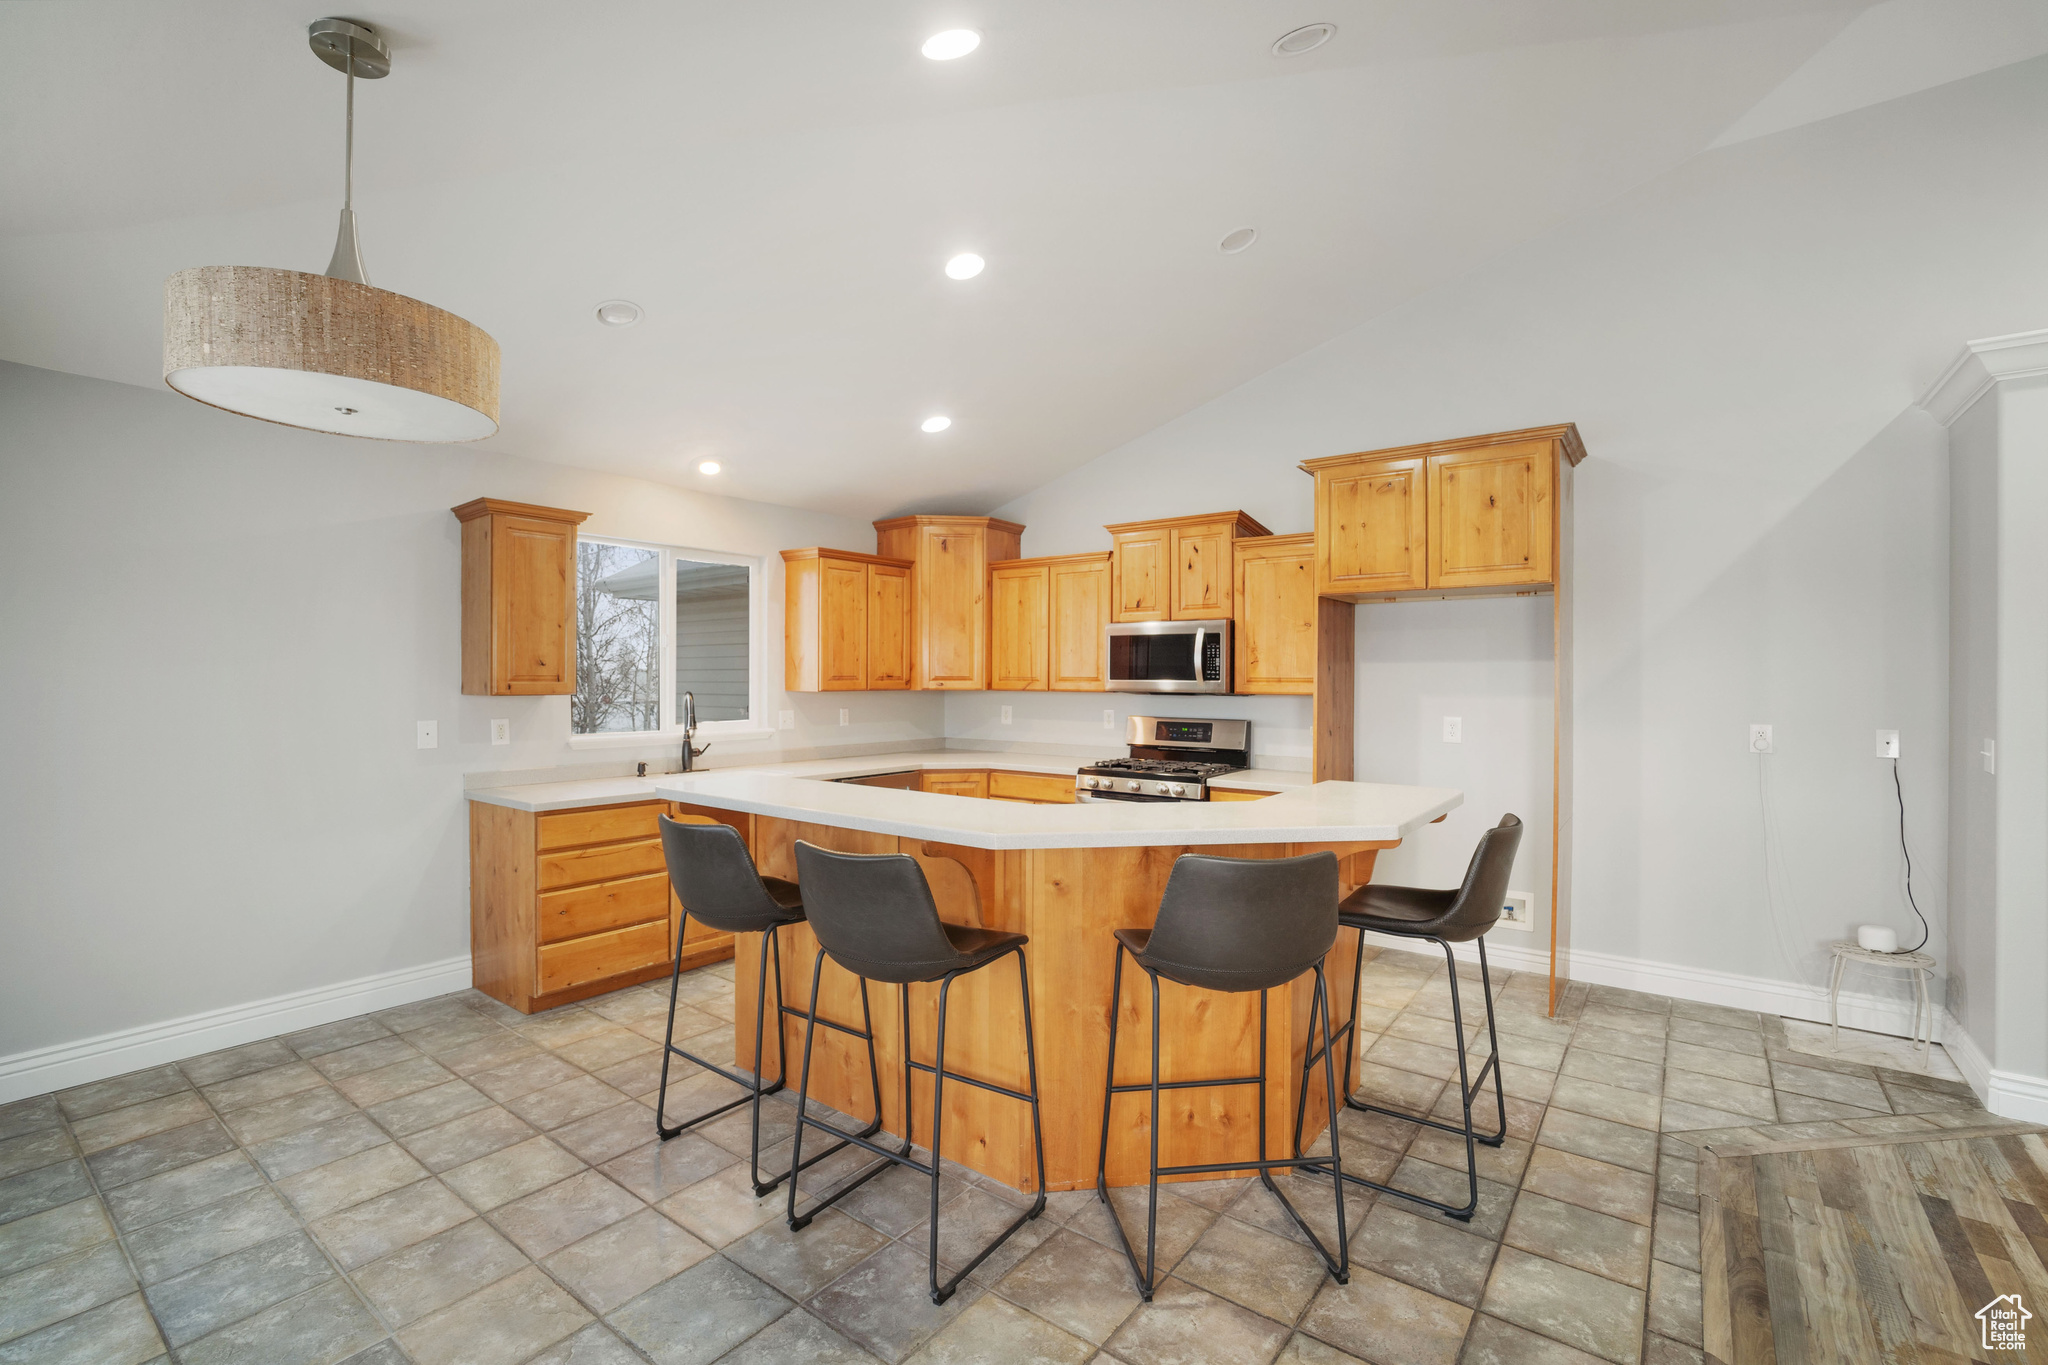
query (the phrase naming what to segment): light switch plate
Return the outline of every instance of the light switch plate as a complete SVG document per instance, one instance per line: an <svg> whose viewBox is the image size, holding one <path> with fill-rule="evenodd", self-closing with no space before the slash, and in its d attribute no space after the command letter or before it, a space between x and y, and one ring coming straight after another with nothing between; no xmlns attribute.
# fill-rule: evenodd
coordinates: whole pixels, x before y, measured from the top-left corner
<svg viewBox="0 0 2048 1365"><path fill-rule="evenodd" d="M416 740L416 747L423 750L436 748L438 744L437 733L437 722L430 720L417 721Z"/></svg>
<svg viewBox="0 0 2048 1365"><path fill-rule="evenodd" d="M1442 736L1445 743L1462 743L1462 717L1446 716L1443 720Z"/></svg>
<svg viewBox="0 0 2048 1365"><path fill-rule="evenodd" d="M491 737L491 744L495 746L502 745L511 745L511 726L508 718L491 719L490 725Z"/></svg>
<svg viewBox="0 0 2048 1365"><path fill-rule="evenodd" d="M778 715L778 728L784 730L791 730L795 728L796 722L796 716L794 710L779 710Z"/></svg>

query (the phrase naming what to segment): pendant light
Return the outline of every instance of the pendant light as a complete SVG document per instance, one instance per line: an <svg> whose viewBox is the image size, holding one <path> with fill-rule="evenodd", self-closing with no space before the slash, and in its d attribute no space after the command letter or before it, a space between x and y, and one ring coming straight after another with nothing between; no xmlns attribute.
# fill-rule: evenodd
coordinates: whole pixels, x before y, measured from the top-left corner
<svg viewBox="0 0 2048 1365"><path fill-rule="evenodd" d="M182 270L166 280L163 378L169 387L198 401L238 414L305 429L379 439L424 442L474 442L497 432L500 348L489 335L463 318L415 299L371 286L363 269L352 202L353 95L355 79L380 79L390 72L390 49L372 29L348 20L331 18L315 21L307 31L314 54L348 78L344 200L335 251L324 275L261 267L211 266Z"/></svg>

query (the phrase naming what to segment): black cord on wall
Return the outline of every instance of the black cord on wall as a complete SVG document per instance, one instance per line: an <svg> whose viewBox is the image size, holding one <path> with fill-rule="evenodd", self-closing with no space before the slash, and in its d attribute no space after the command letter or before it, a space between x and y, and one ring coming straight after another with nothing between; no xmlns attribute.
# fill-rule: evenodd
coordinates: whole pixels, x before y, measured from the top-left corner
<svg viewBox="0 0 2048 1365"><path fill-rule="evenodd" d="M1906 838L1906 822L1902 788L1898 768L1898 760L1893 758L1893 774L1899 812L1899 832L1902 852L1905 862L1907 891L1910 905L1923 925L1923 938L1911 949L1900 950L1906 952L1916 952L1927 944L1931 935L1931 928L1923 913L1919 910L1912 888L1912 864Z"/></svg>

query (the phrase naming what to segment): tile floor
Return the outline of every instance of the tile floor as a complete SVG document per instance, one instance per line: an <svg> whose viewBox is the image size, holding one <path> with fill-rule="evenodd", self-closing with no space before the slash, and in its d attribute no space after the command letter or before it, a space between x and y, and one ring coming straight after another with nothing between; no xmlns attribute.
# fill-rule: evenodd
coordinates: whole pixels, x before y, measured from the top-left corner
<svg viewBox="0 0 2048 1365"><path fill-rule="evenodd" d="M1463 1226L1392 1198L1353 1195L1351 1283L1331 1282L1262 1189L1243 1181L1180 1184L1161 1197L1162 1289L1142 1306L1092 1193L1061 1193L942 1309L924 1297L924 1185L904 1171L878 1179L797 1236L746 1187L744 1110L665 1145L651 1140L666 982L527 1018L470 991L0 1107L0 1363L430 1365L972 1361L1434 1365L1673 1365L1701 1361L1694 1151L1712 1137L1895 1132L1972 1123L1981 1112L1960 1082L1791 1049L1783 1020L1626 992L1575 986L1560 1019L1543 1016L1540 979L1504 974L1496 987L1511 1140L1483 1156L1481 1210ZM1365 1091L1445 1115L1455 1106L1447 987L1439 960L1388 952L1369 962L1361 992ZM1392 1121L1346 1113L1346 1165L1440 1194L1462 1189L1462 1143ZM1007 1220L1023 1196L961 1171L945 1186L945 1248L964 1248ZM686 975L677 1029L715 1059L731 1013L730 963ZM1326 1182L1291 1176L1297 1206L1328 1229L1334 1205ZM685 1113L729 1087L701 1072L671 1080ZM775 1105L766 1132L783 1144L790 1109Z"/></svg>

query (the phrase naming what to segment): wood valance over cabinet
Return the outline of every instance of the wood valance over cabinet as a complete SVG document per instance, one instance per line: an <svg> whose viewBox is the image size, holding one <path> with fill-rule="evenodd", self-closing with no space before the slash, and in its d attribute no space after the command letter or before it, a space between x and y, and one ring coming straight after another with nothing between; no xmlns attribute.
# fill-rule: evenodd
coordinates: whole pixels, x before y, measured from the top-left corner
<svg viewBox="0 0 2048 1365"><path fill-rule="evenodd" d="M901 690L910 688L912 667L912 567L910 561L823 548L782 551L785 568L785 689L790 691Z"/></svg>
<svg viewBox="0 0 2048 1365"><path fill-rule="evenodd" d="M1106 527L1113 537L1113 619L1120 622L1156 620L1196 620L1233 617L1233 579L1232 544L1235 539L1268 535L1266 528L1240 510L1227 512L1110 525Z"/></svg>
<svg viewBox="0 0 2048 1365"><path fill-rule="evenodd" d="M1575 426L1566 424L1310 460L1300 466L1316 479L1317 592L1354 601L1408 592L1479 590L1552 586L1559 578L1562 505L1571 470L1585 455Z"/></svg>
<svg viewBox="0 0 2048 1365"><path fill-rule="evenodd" d="M989 687L993 690L1103 691L1106 684L1104 627L1109 619L1111 554L1097 553L998 562L990 567Z"/></svg>
<svg viewBox="0 0 2048 1365"><path fill-rule="evenodd" d="M1022 525L988 517L919 515L874 522L879 556L912 562L912 686L919 690L985 690L988 686L988 567L992 562L1019 558Z"/></svg>
<svg viewBox="0 0 2048 1365"><path fill-rule="evenodd" d="M572 694L576 691L575 606L577 528L589 513L483 498L450 509L461 523L461 692L466 695L515 696Z"/></svg>

